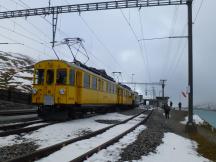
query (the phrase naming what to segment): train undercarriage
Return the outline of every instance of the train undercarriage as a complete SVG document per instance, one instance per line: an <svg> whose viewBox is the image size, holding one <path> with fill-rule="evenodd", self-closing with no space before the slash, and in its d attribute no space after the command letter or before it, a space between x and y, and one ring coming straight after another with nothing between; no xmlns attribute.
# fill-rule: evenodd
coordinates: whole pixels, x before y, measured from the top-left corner
<svg viewBox="0 0 216 162"><path fill-rule="evenodd" d="M53 120L64 121L70 119L82 118L83 117L88 115L97 113L98 114L104 114L104 113L120 111L134 108L136 106L134 105L41 105L39 106L38 107L38 116L43 119L46 120Z"/></svg>

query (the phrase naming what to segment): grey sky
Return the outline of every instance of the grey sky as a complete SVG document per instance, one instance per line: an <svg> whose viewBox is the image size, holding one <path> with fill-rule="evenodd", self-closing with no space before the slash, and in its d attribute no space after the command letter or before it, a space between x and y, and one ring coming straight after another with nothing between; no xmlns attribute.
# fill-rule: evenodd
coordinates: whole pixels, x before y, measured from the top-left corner
<svg viewBox="0 0 216 162"><path fill-rule="evenodd" d="M120 10L110 10L108 11L102 11L81 13L81 17L78 13L64 14L59 16L59 21L58 26L64 33L57 31L57 40L61 40L66 37L79 37L85 39L85 48L89 51L90 61L86 64L100 68L104 68L110 75L112 71L122 71L124 81L131 81L131 74L135 73L134 80L138 82L157 82L161 79L167 79L166 94L171 97L175 104L180 100L186 105L187 99L180 95L181 91L185 91L187 84L187 39L173 39L149 41L145 41L143 45L143 53L140 49L138 43L129 26L125 20ZM216 0L204 0L203 5L194 26L194 100L195 104L208 103L216 103L215 100L216 95L214 91L216 86L215 60L216 20L215 18L216 12L215 8L216 4ZM1 50L6 51L16 52L28 55L37 60L46 59L54 59L55 56L49 47L52 47L49 43L52 39L51 25L42 18L42 17L34 17L10 19L1 20L0 27L0 42L17 42L24 43L26 46L18 45L1 45ZM143 39L139 14L141 15L141 21L143 25L143 34L145 38L157 37L173 35L187 35L187 13L186 6L171 6L167 7L156 7L137 9L126 9L122 10L124 14L134 30L139 39ZM23 9L24 7L20 0L1 0L0 5L1 11L18 9ZM32 7L43 7L48 5L48 0L21 0L25 3ZM61 59L73 60L67 48L62 45L56 48ZM52 0L52 5L61 5L69 3L74 4L78 3L93 2L97 1L83 0ZM199 6L202 0L194 0L193 12L195 17ZM145 89L151 90L151 86L136 86L137 91L144 93ZM84 21L94 30L94 35L88 28ZM21 33L31 39L18 35L15 32ZM158 95L161 88L155 87ZM51 21L51 16L46 16L47 20ZM10 40L4 38L9 36Z"/></svg>

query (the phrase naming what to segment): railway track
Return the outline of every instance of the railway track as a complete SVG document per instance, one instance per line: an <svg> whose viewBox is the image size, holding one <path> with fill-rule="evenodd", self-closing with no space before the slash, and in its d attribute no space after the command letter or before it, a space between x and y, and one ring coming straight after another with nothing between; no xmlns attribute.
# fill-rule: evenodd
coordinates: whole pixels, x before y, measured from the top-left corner
<svg viewBox="0 0 216 162"><path fill-rule="evenodd" d="M132 117L123 121L101 129L83 136L82 136L68 140L42 149L36 150L36 151L26 155L13 159L6 161L9 162L28 162L37 160L47 156L50 154L51 154L70 144L72 144L76 142L84 140L89 139L98 135L102 134L110 129L120 125L123 124L124 124L134 119L144 113L146 111L144 111L140 113L135 115ZM152 113L152 111L151 111L146 118L132 127L126 131L113 138L105 143L99 146L98 146L82 155L71 161L73 162L82 161L86 159L86 157L88 157L95 153L100 149L105 148L110 145L117 141L122 137L128 133L133 130L138 126L146 121Z"/></svg>
<svg viewBox="0 0 216 162"><path fill-rule="evenodd" d="M4 111L2 110L0 111L0 115L5 116L11 116L20 115L35 114L37 113L37 110L35 109L24 109L22 110L10 110Z"/></svg>
<svg viewBox="0 0 216 162"><path fill-rule="evenodd" d="M24 125L26 124L22 125L25 127L19 128L14 128L16 129L12 128L17 126L11 125L11 127L9 126L7 126L7 128L11 128L11 129L4 131L0 132L0 137L8 136L10 135L23 133L27 133L33 131L34 131L43 127L51 125L56 123L57 122L53 123L47 123L39 125L33 126L30 125L34 124L38 124L43 122L44 121L40 121L36 122L33 122L35 123Z"/></svg>
<svg viewBox="0 0 216 162"><path fill-rule="evenodd" d="M29 125L38 123L43 122L45 121L43 120L40 119L31 121L16 123L4 124L0 125L0 130L6 131L9 130L16 129L22 127L28 126Z"/></svg>
<svg viewBox="0 0 216 162"><path fill-rule="evenodd" d="M34 131L43 127L44 127L58 123L61 123L59 122L55 122L42 124L40 125L32 126L30 125L37 124L45 122L44 120L40 119L38 120L32 121L20 123L13 124L9 124L0 126L0 137L8 136L10 135L23 133L27 133L33 131ZM92 117L98 114L87 114L82 117L83 118L87 118ZM72 120L74 119L69 119ZM67 121L69 121L68 119Z"/></svg>

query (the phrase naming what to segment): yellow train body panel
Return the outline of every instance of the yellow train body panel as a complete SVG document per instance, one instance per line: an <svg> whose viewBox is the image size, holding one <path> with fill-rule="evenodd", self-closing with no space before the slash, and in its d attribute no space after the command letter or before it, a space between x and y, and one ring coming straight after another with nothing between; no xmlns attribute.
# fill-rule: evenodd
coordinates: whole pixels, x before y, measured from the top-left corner
<svg viewBox="0 0 216 162"><path fill-rule="evenodd" d="M34 81L33 88L32 103L39 105L132 105L133 101L133 93L128 89L120 85L115 82L104 77L89 70L72 63L67 62L59 60L46 60L35 64Z"/></svg>

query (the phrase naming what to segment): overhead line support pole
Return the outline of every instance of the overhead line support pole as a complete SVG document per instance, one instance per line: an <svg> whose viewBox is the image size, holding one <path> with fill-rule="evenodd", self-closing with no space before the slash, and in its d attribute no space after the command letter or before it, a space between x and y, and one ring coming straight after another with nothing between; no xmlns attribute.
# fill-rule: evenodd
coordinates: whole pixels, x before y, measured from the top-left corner
<svg viewBox="0 0 216 162"><path fill-rule="evenodd" d="M188 0L187 2L188 16L188 90L189 90L188 94L189 99L188 97L188 123L186 124L190 125L193 125L193 38L192 23L193 25L192 18L192 0Z"/></svg>

